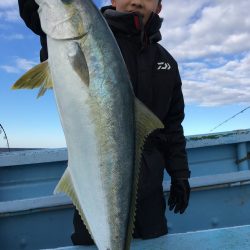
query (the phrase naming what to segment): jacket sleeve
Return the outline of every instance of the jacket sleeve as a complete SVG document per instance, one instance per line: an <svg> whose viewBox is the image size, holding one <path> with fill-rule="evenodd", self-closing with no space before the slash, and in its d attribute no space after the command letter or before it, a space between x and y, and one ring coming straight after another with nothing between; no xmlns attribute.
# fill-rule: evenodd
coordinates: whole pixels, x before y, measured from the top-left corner
<svg viewBox="0 0 250 250"><path fill-rule="evenodd" d="M186 150L186 141L184 135L183 128L181 124L184 118L184 102L182 90L182 83L177 65L176 72L176 79L170 103L169 110L166 116L163 121L165 126L164 131L165 137L167 141L166 146L163 152L166 164L166 169L170 176L174 178L190 178L190 173L188 165L187 155Z"/></svg>
<svg viewBox="0 0 250 250"><path fill-rule="evenodd" d="M28 27L35 33L40 36L45 36L45 34L42 30L41 28L40 19L37 11L39 6L36 4L35 0L18 0L19 8L19 12L21 17L24 21L27 27Z"/></svg>

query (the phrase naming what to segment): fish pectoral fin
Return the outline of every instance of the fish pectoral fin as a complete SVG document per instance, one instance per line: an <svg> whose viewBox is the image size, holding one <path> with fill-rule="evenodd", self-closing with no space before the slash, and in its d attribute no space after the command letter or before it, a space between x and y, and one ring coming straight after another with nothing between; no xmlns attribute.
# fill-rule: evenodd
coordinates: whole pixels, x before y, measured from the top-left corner
<svg viewBox="0 0 250 250"><path fill-rule="evenodd" d="M48 62L47 60L37 65L28 71L20 78L16 81L12 87L12 89L32 89L40 87L37 98L38 98L43 95L47 91L45 90L53 88L53 84L49 67Z"/></svg>
<svg viewBox="0 0 250 250"><path fill-rule="evenodd" d="M68 57L70 62L73 69L77 74L85 85L88 86L89 86L89 71L86 58L80 46L77 42L72 42L70 43L69 43L67 48L68 50Z"/></svg>
<svg viewBox="0 0 250 250"><path fill-rule="evenodd" d="M71 175L69 169L69 167L67 167L63 175L55 188L55 189L53 193L55 194L60 193L62 192L66 194L70 197L72 201L79 213L83 222L88 230L92 238L93 238L92 235L89 225L85 216L82 209L78 199L77 194L74 187Z"/></svg>
<svg viewBox="0 0 250 250"><path fill-rule="evenodd" d="M135 113L136 129L136 133L135 137L136 137L135 167L135 175L132 192L131 201L131 205L130 218L128 226L128 237L125 244L125 249L128 250L130 249L130 243L132 239L136 211L135 210L136 207L137 191L139 176L141 160L142 153L144 144L146 140L150 133L157 129L164 128L163 124L158 117L151 112L145 105L136 98L135 99Z"/></svg>

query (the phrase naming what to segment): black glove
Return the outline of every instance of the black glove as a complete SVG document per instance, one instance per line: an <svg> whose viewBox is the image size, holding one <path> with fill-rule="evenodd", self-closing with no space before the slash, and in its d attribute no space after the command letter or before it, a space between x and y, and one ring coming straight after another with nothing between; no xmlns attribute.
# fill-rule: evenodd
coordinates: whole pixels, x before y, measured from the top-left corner
<svg viewBox="0 0 250 250"><path fill-rule="evenodd" d="M186 209L188 205L190 193L190 187L188 179L178 179L172 178L171 182L170 193L168 201L169 209L170 211L174 209L174 213L178 213L183 214Z"/></svg>

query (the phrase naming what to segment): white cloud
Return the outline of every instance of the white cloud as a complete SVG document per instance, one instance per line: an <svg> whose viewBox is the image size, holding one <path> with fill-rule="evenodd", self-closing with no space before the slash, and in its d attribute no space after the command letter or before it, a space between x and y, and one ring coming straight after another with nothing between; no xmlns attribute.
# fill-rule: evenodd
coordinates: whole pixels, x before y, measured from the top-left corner
<svg viewBox="0 0 250 250"><path fill-rule="evenodd" d="M19 69L27 71L28 70L33 67L33 66L37 64L38 63L24 58L17 58L16 60L16 64Z"/></svg>
<svg viewBox="0 0 250 250"><path fill-rule="evenodd" d="M249 70L250 60L250 52L239 59L230 60L223 64L215 67L211 67L211 59L209 65L206 63L195 63L191 62L183 63L181 69L183 84L183 90L186 102L198 104L202 106L216 106L235 103L239 103L243 104L250 103L250 74ZM215 57L213 61L217 61Z"/></svg>
<svg viewBox="0 0 250 250"><path fill-rule="evenodd" d="M215 106L238 103L250 103L250 75L249 71L250 61L250 17L248 13L250 8L250 1L246 0L229 0L225 1L219 0L181 0L171 1L163 0L163 8L161 15L164 19L163 25L161 30L163 37L162 45L178 60L183 82L183 90L186 102L204 106Z"/></svg>
<svg viewBox="0 0 250 250"><path fill-rule="evenodd" d="M18 73L22 71L26 71L33 67L33 66L37 64L37 62L23 58L17 57L13 63L13 65L0 65L0 68L6 72L9 73Z"/></svg>
<svg viewBox="0 0 250 250"><path fill-rule="evenodd" d="M16 21L20 20L19 11L16 9L10 9L9 11L8 9L5 13L5 17L7 21Z"/></svg>
<svg viewBox="0 0 250 250"><path fill-rule="evenodd" d="M12 22L16 22L21 20L19 13L18 2L17 0L5 0L0 2L0 20L2 19L3 21Z"/></svg>
<svg viewBox="0 0 250 250"><path fill-rule="evenodd" d="M246 42L250 40L250 20L248 12L250 8L250 2L247 0L239 0L236 2L232 0L224 1L209 0L211 1L202 0L188 1L179 0L175 1L165 1L163 5L165 9L162 14L165 19L163 24L162 31L164 37L163 44L169 48L179 60L192 59L209 56L210 55L240 53L250 49L250 42ZM179 6L182 6L181 10Z"/></svg>
<svg viewBox="0 0 250 250"><path fill-rule="evenodd" d="M8 65L1 65L0 68L4 70L5 72L10 73L19 73L19 69L18 69L15 67Z"/></svg>
<svg viewBox="0 0 250 250"><path fill-rule="evenodd" d="M0 38L2 38L6 40L20 40L24 39L24 36L21 34L17 33L16 34L12 34L6 35L4 34L0 34Z"/></svg>
<svg viewBox="0 0 250 250"><path fill-rule="evenodd" d="M18 1L16 0L2 0L0 3L0 8L7 8L15 6L17 6Z"/></svg>

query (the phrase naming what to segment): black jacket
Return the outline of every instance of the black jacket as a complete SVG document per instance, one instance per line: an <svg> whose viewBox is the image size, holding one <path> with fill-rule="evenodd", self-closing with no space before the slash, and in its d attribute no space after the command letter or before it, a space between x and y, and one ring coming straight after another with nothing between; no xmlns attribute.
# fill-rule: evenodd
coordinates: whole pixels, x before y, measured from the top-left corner
<svg viewBox="0 0 250 250"><path fill-rule="evenodd" d="M41 28L40 19L37 11L39 7L36 3L35 0L18 0L19 8L19 12L21 17L24 21L27 26L28 27L36 34L40 36L40 42L42 47L40 51L40 62L45 61L48 57L46 35L42 30Z"/></svg>
<svg viewBox="0 0 250 250"><path fill-rule="evenodd" d="M138 189L137 214L135 224L135 235L144 238L153 238L167 233L167 229L165 215L165 201L163 197L162 183L164 166L171 177L180 178L187 178L191 175L188 167L187 156L185 148L185 138L183 134L183 129L181 124L184 118L184 104L181 86L182 85L177 64L173 57L160 45L157 42L161 40L160 28L163 20L156 14L152 14L146 26L142 26L141 16L134 13L125 14L116 12L111 6L102 8L102 12L108 23L117 41L128 69L135 94L139 99L161 119L165 126L163 130L158 131L151 136L147 140L142 158L141 168ZM19 0L20 14L28 27L41 37L42 50L41 51L41 60L47 59L46 37L41 29L39 18L37 12L38 5L33 0ZM83 233L85 229L78 214L76 213L74 219L75 230L73 243L83 239Z"/></svg>
<svg viewBox="0 0 250 250"><path fill-rule="evenodd" d="M146 157L152 156L152 150L157 159L159 155L156 151L155 145L159 149L164 157L165 167L170 176L180 178L188 178L190 174L188 167L187 156L185 148L186 144L182 126L181 124L184 118L184 102L181 88L182 84L179 73L177 64L173 57L157 42L161 40L160 28L163 20L156 14L152 14L146 26L144 28L138 15L129 13L127 14L117 12L110 7L103 7L102 11L110 27L114 34L122 53L130 75L134 90L136 96L164 122L165 129L153 136L157 138L149 138L146 148ZM135 18L139 18L140 27L136 21L135 23ZM158 159L159 163L163 161Z"/></svg>
<svg viewBox="0 0 250 250"><path fill-rule="evenodd" d="M143 161L148 163L151 167L149 176L157 172L156 165L163 165L171 177L184 178L188 178L190 174L188 167L187 156L185 148L186 144L182 126L181 124L184 118L184 104L182 91L181 87L182 83L180 77L177 64L173 57L157 42L161 40L160 28L163 20L156 14L152 15L144 28L142 24L141 17L133 13L126 14L115 11L110 5L101 10L109 25L117 41L120 48L129 72L135 95L163 121L165 129L152 138L150 137L147 143L143 157ZM41 57L41 61L46 60L48 56L47 52L46 35L42 30L39 17L37 12L38 6L34 0L18 0L20 14L27 26L37 34L40 35L42 48L40 53ZM148 184L153 191L155 185L161 184L162 175L160 179L150 179ZM144 180L141 185L146 185ZM138 18L136 23L135 18ZM147 193L148 190L143 190Z"/></svg>

